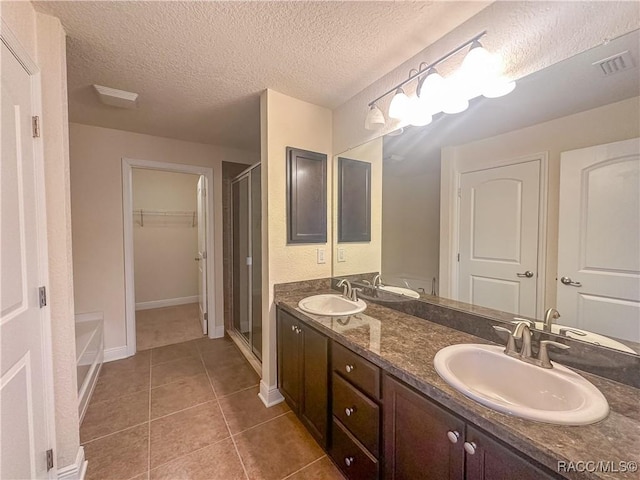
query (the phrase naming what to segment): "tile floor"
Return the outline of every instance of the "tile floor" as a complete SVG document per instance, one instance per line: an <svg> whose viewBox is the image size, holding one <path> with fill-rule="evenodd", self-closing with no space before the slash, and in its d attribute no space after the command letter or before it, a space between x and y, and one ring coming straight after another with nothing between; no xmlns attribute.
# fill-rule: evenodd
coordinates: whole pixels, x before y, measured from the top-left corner
<svg viewBox="0 0 640 480"><path fill-rule="evenodd" d="M136 311L136 338L138 351L179 343L203 337L199 316L199 303L188 304L154 309Z"/></svg>
<svg viewBox="0 0 640 480"><path fill-rule="evenodd" d="M343 480L342 476L284 402L267 410L257 397L259 378L230 339L196 340L139 352L133 357L104 365L80 432L88 464L87 480L154 480L158 479L227 480L240 479L287 480Z"/></svg>

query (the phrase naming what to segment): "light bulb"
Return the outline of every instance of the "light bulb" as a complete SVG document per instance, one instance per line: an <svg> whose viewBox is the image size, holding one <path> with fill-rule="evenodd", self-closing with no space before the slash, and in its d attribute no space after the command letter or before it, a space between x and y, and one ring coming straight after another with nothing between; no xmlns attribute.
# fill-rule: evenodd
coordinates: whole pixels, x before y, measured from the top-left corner
<svg viewBox="0 0 640 480"><path fill-rule="evenodd" d="M390 104L389 109L388 115L392 118L401 120L405 119L409 112L410 106L410 101L409 97L405 94L402 88L398 88Z"/></svg>
<svg viewBox="0 0 640 480"><path fill-rule="evenodd" d="M385 125L385 120L383 113L376 104L372 104L367 114L365 121L365 129L370 130L375 130Z"/></svg>
<svg viewBox="0 0 640 480"><path fill-rule="evenodd" d="M485 76L488 72L493 73L496 66L495 58L476 40L471 45L470 50L465 57L462 63L461 68L465 75L471 78L478 75Z"/></svg>
<svg viewBox="0 0 640 480"><path fill-rule="evenodd" d="M408 117L408 120L411 125L418 127L428 125L432 120L432 116L428 104L422 101L417 97L411 99L410 109Z"/></svg>
<svg viewBox="0 0 640 480"><path fill-rule="evenodd" d="M487 98L497 98L506 95L510 93L514 90L516 86L515 82L510 80L503 76L500 76L493 81L487 84L482 91L482 95Z"/></svg>
<svg viewBox="0 0 640 480"><path fill-rule="evenodd" d="M421 86L419 92L419 96L420 102L432 115L442 111L441 102L447 88L445 79L433 68L431 68Z"/></svg>
<svg viewBox="0 0 640 480"><path fill-rule="evenodd" d="M442 105L442 112L449 114L454 114L459 113L465 110L469 107L468 95L468 91L465 87L465 78L457 72L447 79L447 89L443 92Z"/></svg>

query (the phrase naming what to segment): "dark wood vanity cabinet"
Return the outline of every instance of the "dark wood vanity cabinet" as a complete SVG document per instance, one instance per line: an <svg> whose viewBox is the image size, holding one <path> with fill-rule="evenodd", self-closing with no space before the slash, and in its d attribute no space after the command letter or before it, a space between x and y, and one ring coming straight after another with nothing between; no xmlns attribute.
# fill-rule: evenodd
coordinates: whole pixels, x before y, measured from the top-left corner
<svg viewBox="0 0 640 480"><path fill-rule="evenodd" d="M329 341L327 337L301 322L283 310L278 309L277 314L278 346L278 388L291 408L323 448L327 448L329 417L328 403L329 399L328 379L329 371Z"/></svg>
<svg viewBox="0 0 640 480"><path fill-rule="evenodd" d="M418 478L426 480L463 480L542 480L560 478L534 465L530 459L525 459L509 448L480 431L412 389L386 374L383 384L384 401L385 480L410 480Z"/></svg>
<svg viewBox="0 0 640 480"><path fill-rule="evenodd" d="M381 440L380 427L381 415L381 372L380 368L336 342L332 342L331 355L332 381L331 385L332 433L332 440L329 452L334 462L338 465L349 480L374 480L380 477Z"/></svg>

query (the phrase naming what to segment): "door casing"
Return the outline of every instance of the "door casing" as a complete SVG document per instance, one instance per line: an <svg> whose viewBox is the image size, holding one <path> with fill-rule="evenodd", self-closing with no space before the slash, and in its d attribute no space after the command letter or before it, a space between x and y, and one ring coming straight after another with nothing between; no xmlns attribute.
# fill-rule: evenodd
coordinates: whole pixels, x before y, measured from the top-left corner
<svg viewBox="0 0 640 480"><path fill-rule="evenodd" d="M213 217L214 213L213 194L213 169L208 167L128 158L122 158L124 243L125 292L126 342L127 357L136 354L135 303L134 270L133 224L132 168L138 168L201 175L207 178L208 190L206 198L207 206L206 220L207 248L207 274L208 332L209 338L218 338L224 336L224 328L216 328L215 315L210 314L215 311L215 276L214 267L215 261Z"/></svg>

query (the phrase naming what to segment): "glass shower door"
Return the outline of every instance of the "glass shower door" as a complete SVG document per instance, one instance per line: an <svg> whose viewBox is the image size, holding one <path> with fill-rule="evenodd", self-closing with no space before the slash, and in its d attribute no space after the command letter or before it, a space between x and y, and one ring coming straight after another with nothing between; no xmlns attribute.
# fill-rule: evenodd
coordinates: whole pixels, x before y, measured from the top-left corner
<svg viewBox="0 0 640 480"><path fill-rule="evenodd" d="M233 210L233 328L249 342L250 338L250 266L250 262L249 211L250 207L249 198L249 178L245 176L232 184Z"/></svg>
<svg viewBox="0 0 640 480"><path fill-rule="evenodd" d="M261 218L261 167L258 166L250 171L250 177L251 189L250 193L251 237L251 251L252 261L251 272L252 294L251 303L251 345L253 353L261 360L262 342L262 264L261 246L262 239Z"/></svg>

